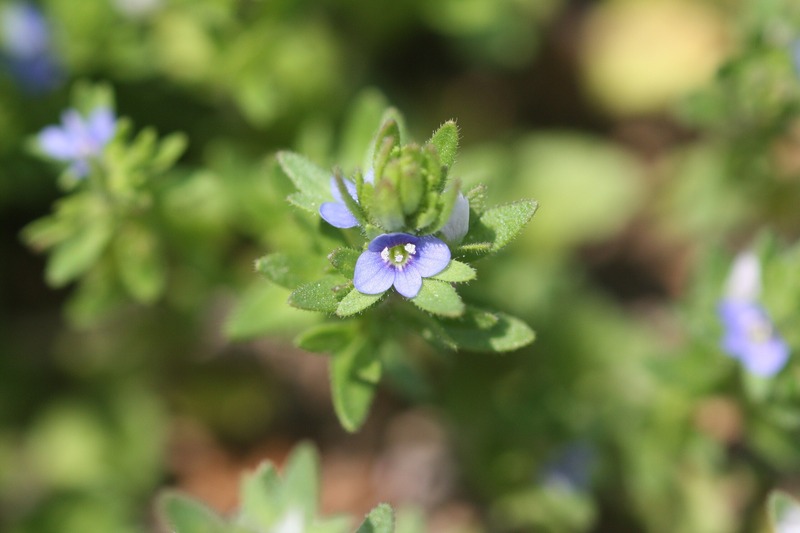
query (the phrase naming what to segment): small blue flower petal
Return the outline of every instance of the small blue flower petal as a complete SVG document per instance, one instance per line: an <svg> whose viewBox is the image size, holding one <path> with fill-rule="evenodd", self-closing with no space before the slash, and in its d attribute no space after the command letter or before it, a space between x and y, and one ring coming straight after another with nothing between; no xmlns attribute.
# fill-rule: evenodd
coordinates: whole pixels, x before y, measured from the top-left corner
<svg viewBox="0 0 800 533"><path fill-rule="evenodd" d="M396 270L394 282L394 286L398 293L407 298L414 298L419 292L422 285L422 277L419 271L412 264L408 264L405 268Z"/></svg>
<svg viewBox="0 0 800 533"><path fill-rule="evenodd" d="M321 205L319 211L320 215L326 222L335 227L343 229L351 228L357 226L358 222L354 215L349 210L344 203L334 202L326 202Z"/></svg>
<svg viewBox="0 0 800 533"><path fill-rule="evenodd" d="M100 156L107 144L113 136L116 128L116 122L112 111L107 108L98 108L93 111L86 120L75 110L69 110L63 113L61 126L50 126L41 131L38 137L39 146L46 155L59 161L70 162L70 169L77 177L85 177L89 172L91 160Z"/></svg>
<svg viewBox="0 0 800 533"><path fill-rule="evenodd" d="M71 137L67 135L64 129L54 126L49 126L42 131L38 137L39 145L43 152L54 159L61 160L68 160L76 157L77 153L74 143Z"/></svg>
<svg viewBox="0 0 800 533"><path fill-rule="evenodd" d="M415 257L411 266L418 270L422 277L428 277L436 275L446 268L450 261L451 257L451 253L449 247L441 240L432 236L427 236L419 239L417 246L417 256Z"/></svg>
<svg viewBox="0 0 800 533"><path fill-rule="evenodd" d="M446 224L440 231L444 238L451 242L460 242L464 237L468 231L469 227L469 223L470 207L469 202L463 194L459 193L457 197L451 214Z"/></svg>
<svg viewBox="0 0 800 533"><path fill-rule="evenodd" d="M379 294L384 292L392 286L395 280L396 271L381 258L380 253L365 251L359 258L356 263L354 277L354 286L360 292L366 294Z"/></svg>

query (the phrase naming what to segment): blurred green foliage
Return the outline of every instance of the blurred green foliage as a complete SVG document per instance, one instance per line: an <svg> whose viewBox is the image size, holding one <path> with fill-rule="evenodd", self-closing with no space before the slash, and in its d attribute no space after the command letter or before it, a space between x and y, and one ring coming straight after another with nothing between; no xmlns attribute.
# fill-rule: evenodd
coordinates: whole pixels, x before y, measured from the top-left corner
<svg viewBox="0 0 800 533"><path fill-rule="evenodd" d="M22 80L7 32L0 41L0 280L0 530L16 533L157 532L153 498L162 487L173 487L213 501L209 487L223 492L218 455L202 455L192 478L186 465L207 446L230 459L237 480L248 458L279 454L283 443L310 438L320 451L322 485L350 476L324 467L342 448L372 464L384 464L401 416L424 407L443 433L452 486L439 500L381 496L396 509L422 504L421 518L396 530L413 532L447 518L452 531L564 531L733 532L768 530L764 504L773 489L795 492L800 472L798 362L800 147L800 13L794 0L748 2L495 0L378 3L361 1L160 0L43 0L31 3L46 17L50 55L62 74L37 91ZM518 316L538 332L535 345L501 356L440 350L412 335L386 343L379 354L385 372L362 434L348 435L335 421L327 376L313 370L328 361L294 347L291 340L310 327L305 348L336 347L319 315L288 306L289 290L260 278L255 260L267 253L312 251L320 258L342 244L342 235L285 201L296 189L274 154L283 149L302 155L326 171L363 172L375 123L390 102L403 110L410 137L424 139L448 119L456 119L463 138L451 172L466 190L483 183L488 206L527 197L540 202L535 222L493 260L475 262L477 279L458 287L463 299ZM716 314L735 255L751 249L761 263L761 302L793 352L787 365L771 378L753 376L719 346L724 326ZM104 187L64 175L62 164L39 157L35 135L72 106L84 111L113 102L120 124L102 159L117 177ZM776 532L796 505L776 491L769 506ZM302 277L327 266L324 262L292 264L292 273ZM560 460L576 447L591 450L577 466ZM356 517L383 500L364 498ZM471 518L459 520L455 507L472 509ZM418 450L402 440L410 457Z"/></svg>

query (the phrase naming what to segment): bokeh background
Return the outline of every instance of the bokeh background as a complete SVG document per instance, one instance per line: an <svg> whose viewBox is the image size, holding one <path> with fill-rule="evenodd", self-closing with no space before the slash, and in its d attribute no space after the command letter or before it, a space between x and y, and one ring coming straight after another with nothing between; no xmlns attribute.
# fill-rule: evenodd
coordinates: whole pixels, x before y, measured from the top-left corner
<svg viewBox="0 0 800 533"><path fill-rule="evenodd" d="M763 281L788 340L797 346L800 256L790 248L800 229L800 84L795 64L800 19L790 0L406 0L46 0L0 3L3 67L0 83L0 529L15 533L163 532L152 506L163 487L179 488L224 513L236 508L240 475L266 458L280 465L297 441L312 441L322 457L322 512L361 515L383 500L420 517L428 531L744 532L763 527L763 501L770 488L799 489L797 365L792 362L772 384L752 384L739 365L720 350L716 306L732 256L769 231L777 275ZM291 148L325 167L352 170L366 148L352 141L387 104L399 108L413 136L423 142L444 120L456 119L463 137L454 173L467 184L486 183L493 203L529 197L541 207L522 235L498 258L476 264L480 277L464 289L471 299L521 316L538 332L535 344L511 354L439 353L412 337L388 372L366 425L355 435L342 430L332 410L326 357L293 348L292 335L319 318L287 307L285 293L253 272L254 258L294 246L306 219L284 201L292 187L273 159L276 151ZM37 158L30 148L33 136L71 106L72 89L81 82L107 83L115 95L117 113L141 128L187 135L187 152L156 184L153 231L161 247L166 284L160 295L144 303L124 294L101 261L77 283L55 288L45 283L46 256L26 245L20 232L62 198L57 166ZM33 30L12 15L21 5L42 15ZM38 36L32 52L14 44L20 33Z"/></svg>

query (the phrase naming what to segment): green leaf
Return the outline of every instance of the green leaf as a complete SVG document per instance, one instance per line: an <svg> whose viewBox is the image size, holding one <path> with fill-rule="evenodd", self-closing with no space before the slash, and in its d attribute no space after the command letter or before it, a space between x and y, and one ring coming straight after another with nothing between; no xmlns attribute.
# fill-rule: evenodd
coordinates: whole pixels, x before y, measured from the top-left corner
<svg viewBox="0 0 800 533"><path fill-rule="evenodd" d="M476 260L490 253L493 247L492 243L486 242L477 242L479 243L463 244L453 250L453 256L470 261Z"/></svg>
<svg viewBox="0 0 800 533"><path fill-rule="evenodd" d="M92 267L95 262L99 260L112 235L112 227L108 220L98 220L85 227L68 239L55 246L47 264L45 275L47 283L54 287L61 287L80 276Z"/></svg>
<svg viewBox="0 0 800 533"><path fill-rule="evenodd" d="M317 325L310 328L303 332L295 338L295 345L304 350L317 353L332 353L341 350L350 343L353 339L355 331L351 323L343 321L336 321Z"/></svg>
<svg viewBox="0 0 800 533"><path fill-rule="evenodd" d="M243 476L240 487L241 501L241 513L239 519L241 523L251 528L264 529L272 527L279 518L282 511L281 505L281 483L276 470L274 466L268 462L264 462L252 473Z"/></svg>
<svg viewBox="0 0 800 533"><path fill-rule="evenodd" d="M335 269L345 277L351 279L354 277L355 265L362 252L358 250L350 248L343 247L341 248L337 248L328 255L328 259Z"/></svg>
<svg viewBox="0 0 800 533"><path fill-rule="evenodd" d="M161 518L166 524L170 530L176 533L227 533L227 527L224 521L210 509L198 502L175 492L169 491L162 494L159 499L158 506Z"/></svg>
<svg viewBox="0 0 800 533"><path fill-rule="evenodd" d="M454 121L451 120L446 122L436 131L428 142L434 145L436 148L442 165L449 168L454 164L458 149L459 135L458 127Z"/></svg>
<svg viewBox="0 0 800 533"><path fill-rule="evenodd" d="M417 295L411 300L416 306L425 311L435 314L448 317L459 317L464 311L464 304L454 287L448 283L428 278L423 280L422 287Z"/></svg>
<svg viewBox="0 0 800 533"><path fill-rule="evenodd" d="M158 240L152 231L141 223L130 221L119 230L112 244L112 250L121 282L129 294L139 302L147 304L154 302L160 297L166 287L167 275L167 267Z"/></svg>
<svg viewBox="0 0 800 533"><path fill-rule="evenodd" d="M358 529L356 533L393 533L394 529L394 513L392 508L388 504L382 503L372 509Z"/></svg>
<svg viewBox="0 0 800 533"><path fill-rule="evenodd" d="M335 313L341 317L346 317L354 315L361 312L375 304L381 300L385 293L370 295L364 294L353 288L339 303Z"/></svg>
<svg viewBox="0 0 800 533"><path fill-rule="evenodd" d="M517 236L522 229L530 220L537 208L537 202L530 200L521 200L512 203L492 208L483 213L476 223L472 225L465 241L465 245L487 242L491 243L490 253L497 252Z"/></svg>
<svg viewBox="0 0 800 533"><path fill-rule="evenodd" d="M767 510L771 527L775 533L800 531L800 502L781 490L773 490L769 495L767 505Z"/></svg>
<svg viewBox="0 0 800 533"><path fill-rule="evenodd" d="M433 279L453 283L458 283L470 281L476 279L476 271L471 266L456 260L451 260L446 268L441 272L430 278Z"/></svg>
<svg viewBox="0 0 800 533"><path fill-rule="evenodd" d="M280 166L299 191L289 196L289 201L298 207L317 214L321 204L331 200L330 185L331 172L322 169L303 156L292 152L278 152L277 158Z"/></svg>
<svg viewBox="0 0 800 533"><path fill-rule="evenodd" d="M334 354L331 360L331 385L334 407L341 424L347 431L354 432L359 429L365 420L372 402L381 373L381 362L375 355L377 351L364 338L356 338L351 344L344 349Z"/></svg>
<svg viewBox="0 0 800 533"><path fill-rule="evenodd" d="M184 152L188 144L188 140L186 135L182 133L173 133L162 139L158 146L158 150L150 162L154 171L161 172L166 170L173 166Z"/></svg>
<svg viewBox="0 0 800 533"><path fill-rule="evenodd" d="M460 319L439 321L448 336L461 348L478 351L503 352L515 350L534 342L535 334L523 321L504 313L485 311L468 305L465 313Z"/></svg>
<svg viewBox="0 0 800 533"><path fill-rule="evenodd" d="M352 283L338 275L328 275L319 280L301 285L292 292L289 298L289 304L297 308L314 311L320 311L328 313L334 313L337 309L340 300L352 287Z"/></svg>
<svg viewBox="0 0 800 533"><path fill-rule="evenodd" d="M299 310L286 304L290 291L284 288L257 278L242 294L224 324L224 331L227 338L235 340L246 340L269 334L285 335L294 332L320 321L320 316Z"/></svg>
<svg viewBox="0 0 800 533"><path fill-rule="evenodd" d="M317 513L317 500L320 491L319 482L319 460L315 449L309 443L303 443L296 446L288 459L284 471L282 508L286 510L293 511L302 510L305 523L310 523Z"/></svg>
<svg viewBox="0 0 800 533"><path fill-rule="evenodd" d="M319 257L306 254L275 253L262 257L255 262L255 269L276 284L289 289L294 289L305 283L311 282L320 272L324 270L325 264Z"/></svg>

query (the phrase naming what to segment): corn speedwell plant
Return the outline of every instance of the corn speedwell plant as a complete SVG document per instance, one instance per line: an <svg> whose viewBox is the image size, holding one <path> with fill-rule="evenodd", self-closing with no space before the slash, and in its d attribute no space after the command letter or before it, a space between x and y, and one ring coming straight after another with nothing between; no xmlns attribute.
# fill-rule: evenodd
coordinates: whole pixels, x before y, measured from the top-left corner
<svg viewBox="0 0 800 533"><path fill-rule="evenodd" d="M334 405L342 425L353 432L364 422L386 358L401 357L408 336L416 333L437 348L500 352L510 351L531 343L535 334L524 322L507 314L465 303L455 287L476 279L477 273L470 263L502 250L521 230L534 214L537 204L529 199L487 209L484 185L462 192L460 181L450 175L458 147L458 129L453 121L443 124L424 145L406 142L398 115L388 110L368 152L364 167L346 177L341 170L326 171L297 153L285 152L278 154L279 165L297 188L288 200L320 221L313 227L316 233L340 232L335 237L342 246L293 254L276 252L257 260L257 269L273 282L293 290L288 302L297 308L325 313L331 319L302 332L296 340L301 349L333 354L331 366Z"/></svg>

